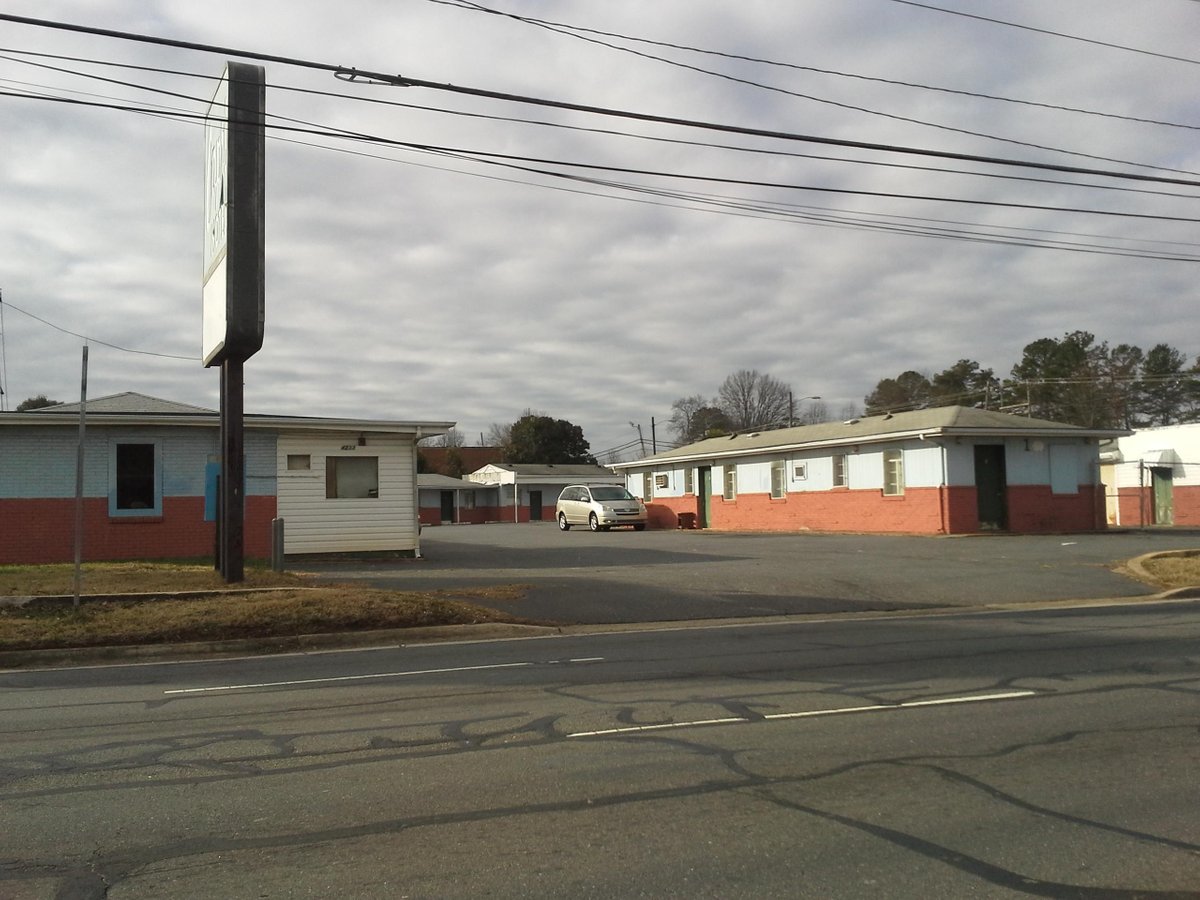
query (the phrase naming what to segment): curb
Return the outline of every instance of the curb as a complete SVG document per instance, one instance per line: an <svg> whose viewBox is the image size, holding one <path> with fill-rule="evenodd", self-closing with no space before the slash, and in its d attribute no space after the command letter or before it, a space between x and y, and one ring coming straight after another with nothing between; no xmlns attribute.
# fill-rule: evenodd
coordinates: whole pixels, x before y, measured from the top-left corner
<svg viewBox="0 0 1200 900"><path fill-rule="evenodd" d="M326 633L172 644L130 645L32 650L0 651L0 671L137 662L164 662L274 654L327 652L343 649L367 649L427 642L462 642L592 634L652 629L679 630L720 626L785 624L800 621L950 615L971 612L992 613L1024 609L1065 608L1200 599L1200 585L1166 590L1139 598L1125 597L1108 599L1041 601L968 607L934 607L887 611L803 614L779 616L546 626L506 623L488 623ZM313 589L305 587L285 587L81 596L80 602L128 599L156 600ZM1131 559L1118 569L1143 583L1154 583L1144 563L1153 558L1200 556L1200 550L1171 550L1148 553ZM74 603L71 595L23 597L0 597L0 606L23 606L29 603Z"/></svg>
<svg viewBox="0 0 1200 900"><path fill-rule="evenodd" d="M416 627L412 628L330 633L170 644L128 645L12 651L0 651L0 670L138 662L176 661L202 658L207 659L274 654L321 652L352 648L372 648L438 641L476 641L551 636L562 632L557 627L498 623Z"/></svg>
<svg viewBox="0 0 1200 900"><path fill-rule="evenodd" d="M1140 581L1153 585L1156 581L1144 565L1147 561L1158 558L1189 557L1200 556L1200 550L1186 550L1177 550L1158 551L1144 554L1129 560L1115 571L1124 571ZM1200 596L1200 587L1183 587L1163 591L1162 596L1177 598L1184 598Z"/></svg>
<svg viewBox="0 0 1200 900"><path fill-rule="evenodd" d="M1200 587L1187 587L1139 597L1016 602L972 607L933 607L883 611L827 612L789 615L548 626L496 623L435 626L173 644L131 645L0 652L0 674L47 668L196 661L254 656L298 654L394 648L429 642L460 643L648 631L673 631L794 624L802 622L819 622L940 617L973 614L997 614L1024 610L1071 609L1179 601L1200 598Z"/></svg>

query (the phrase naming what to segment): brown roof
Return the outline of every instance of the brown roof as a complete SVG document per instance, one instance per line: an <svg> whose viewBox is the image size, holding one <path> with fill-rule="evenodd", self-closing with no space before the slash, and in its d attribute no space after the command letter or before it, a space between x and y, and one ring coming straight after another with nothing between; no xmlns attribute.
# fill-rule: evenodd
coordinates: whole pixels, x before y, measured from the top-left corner
<svg viewBox="0 0 1200 900"><path fill-rule="evenodd" d="M759 454L802 449L812 447L901 440L920 435L931 437L947 436L1010 437L1060 437L1073 436L1106 439L1126 435L1128 431L1117 429L1089 428L999 412L956 406L948 406L826 423L769 431L741 433L708 439L635 461L614 464L613 469L627 469L665 462Z"/></svg>

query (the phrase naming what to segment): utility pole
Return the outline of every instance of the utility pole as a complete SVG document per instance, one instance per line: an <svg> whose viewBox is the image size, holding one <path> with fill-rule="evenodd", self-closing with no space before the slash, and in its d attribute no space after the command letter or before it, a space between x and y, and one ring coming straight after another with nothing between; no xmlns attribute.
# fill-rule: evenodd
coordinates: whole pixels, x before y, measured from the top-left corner
<svg viewBox="0 0 1200 900"><path fill-rule="evenodd" d="M637 430L639 437L639 443L642 457L646 457L646 448L641 425L632 421L628 423Z"/></svg>
<svg viewBox="0 0 1200 900"><path fill-rule="evenodd" d="M82 348L81 385L80 390L80 412L76 470L74 557L74 589L73 608L78 609L80 600L82 577L82 550L84 530L83 500L85 467L84 461L86 430L87 379L88 371L88 346L85 342Z"/></svg>

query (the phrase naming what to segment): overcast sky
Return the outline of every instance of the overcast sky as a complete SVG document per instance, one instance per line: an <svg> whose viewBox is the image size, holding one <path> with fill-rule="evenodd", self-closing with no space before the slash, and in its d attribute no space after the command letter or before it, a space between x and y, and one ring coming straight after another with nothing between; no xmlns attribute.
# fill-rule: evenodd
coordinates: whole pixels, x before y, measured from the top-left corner
<svg viewBox="0 0 1200 900"><path fill-rule="evenodd" d="M596 0L592 3L496 0L490 9L557 23L549 27L434 0L341 0L335 3L155 0L9 0L0 12L278 56L318 66L267 61L266 343L245 366L247 412L457 421L468 442L531 409L581 425L595 453L649 436L652 416L663 439L674 399L714 393L729 372L757 368L791 385L797 398L820 394L833 414L862 399L880 379L911 369L931 374L967 357L1006 376L1028 342L1082 328L1111 343L1171 344L1195 359L1197 262L1200 258L1200 4L1189 0L933 0L931 6L887 0ZM204 127L194 119L55 102L50 97L202 115L230 52L201 52L0 21L0 240L5 410L34 394L77 401L82 340L58 328L90 337L90 398L129 390L216 408L218 373L200 365ZM339 81L327 66L752 130L1180 179L1194 185L1133 181L613 118L422 88ZM397 141L464 152L466 159L397 146ZM506 167L486 163L480 154L507 154Z"/></svg>

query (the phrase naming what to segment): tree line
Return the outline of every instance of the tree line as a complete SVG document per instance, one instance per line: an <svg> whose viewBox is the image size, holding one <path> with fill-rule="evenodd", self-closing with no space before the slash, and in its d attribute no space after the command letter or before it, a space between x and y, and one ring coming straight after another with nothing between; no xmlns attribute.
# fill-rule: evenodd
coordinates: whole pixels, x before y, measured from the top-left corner
<svg viewBox="0 0 1200 900"><path fill-rule="evenodd" d="M527 409L516 421L506 424L492 423L486 445L497 449L500 462L512 464L530 463L563 465L597 463L581 427L563 419L559 419ZM424 442L424 446L445 448L449 473L457 478L464 474L460 449L465 445L464 435L456 428L451 428L447 433ZM418 472L425 470L424 459L418 458Z"/></svg>
<svg viewBox="0 0 1200 900"><path fill-rule="evenodd" d="M1200 421L1200 357L1189 364L1186 354L1164 342L1145 351L1133 344L1098 341L1093 333L1080 330L1064 334L1061 338L1042 338L1025 345L1022 356L1005 379L971 359L962 359L932 375L910 370L880 381L862 401L866 416L951 405L979 407L1094 428L1140 428ZM834 414L820 397L797 397L790 385L758 370L740 370L728 375L712 398L699 393L675 400L668 424L676 442L686 444L731 433L778 428L852 418L861 413L854 403L844 404Z"/></svg>
<svg viewBox="0 0 1200 900"><path fill-rule="evenodd" d="M1009 378L1001 379L974 360L964 359L931 376L910 370L878 382L874 390L863 399L868 416L935 406L960 405L1005 411L1058 422L1098 428L1140 428L1200 421L1200 357L1189 366L1186 354L1163 342L1145 351L1126 342L1111 346L1087 331L1073 331L1060 338L1041 338L1026 345L1021 360L1012 367Z"/></svg>

